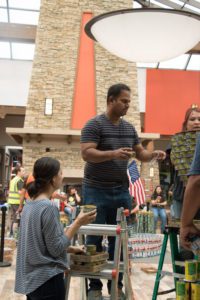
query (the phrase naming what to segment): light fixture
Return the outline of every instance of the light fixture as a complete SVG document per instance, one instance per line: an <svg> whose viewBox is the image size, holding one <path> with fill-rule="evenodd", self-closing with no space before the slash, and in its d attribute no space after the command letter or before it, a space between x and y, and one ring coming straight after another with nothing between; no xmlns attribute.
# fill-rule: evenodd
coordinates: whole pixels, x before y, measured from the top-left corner
<svg viewBox="0 0 200 300"><path fill-rule="evenodd" d="M200 40L200 15L199 15L185 11L159 8L143 8L141 9L127 9L109 12L97 16L93 18L86 24L85 29L86 34L92 39L99 42L101 45L113 54L130 61L143 63L163 61L171 59L185 53L195 46Z"/></svg>
<svg viewBox="0 0 200 300"><path fill-rule="evenodd" d="M44 114L47 115L52 115L53 113L53 99L49 98L46 98L45 101L45 105Z"/></svg>

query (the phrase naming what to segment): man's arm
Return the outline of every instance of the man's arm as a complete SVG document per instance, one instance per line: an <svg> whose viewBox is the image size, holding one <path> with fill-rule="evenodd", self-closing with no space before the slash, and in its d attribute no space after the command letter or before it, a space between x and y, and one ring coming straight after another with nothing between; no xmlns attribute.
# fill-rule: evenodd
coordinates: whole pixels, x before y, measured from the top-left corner
<svg viewBox="0 0 200 300"><path fill-rule="evenodd" d="M181 223L181 230L180 232L181 244L184 248L189 249L190 249L190 242L188 238L193 235L200 235L200 232L193 223L193 220L196 214L200 208L200 175L194 175L189 177L187 185L184 196L183 209L182 208Z"/></svg>
<svg viewBox="0 0 200 300"><path fill-rule="evenodd" d="M161 159L165 159L166 155L166 153L165 152L160 150L156 150L152 152L149 151L143 148L142 144L138 144L133 147L133 148L136 153L136 158L141 161L144 162L148 162L152 160L152 159L156 159L160 160Z"/></svg>
<svg viewBox="0 0 200 300"><path fill-rule="evenodd" d="M182 226L187 226L193 224L193 220L196 214L200 208L200 175L194 175L189 177L187 185L184 196L183 208L182 212L181 221Z"/></svg>
<svg viewBox="0 0 200 300"><path fill-rule="evenodd" d="M115 159L124 160L128 160L132 155L132 149L130 148L120 148L116 150L101 151L101 150L96 149L98 144L90 142L92 143L82 143L81 146L81 151L82 157L85 161L94 163L98 163L107 161Z"/></svg>
<svg viewBox="0 0 200 300"><path fill-rule="evenodd" d="M23 205L25 198L26 189L23 188L23 189L19 191L20 196L20 200L19 207L16 212L16 213L20 213L23 209Z"/></svg>

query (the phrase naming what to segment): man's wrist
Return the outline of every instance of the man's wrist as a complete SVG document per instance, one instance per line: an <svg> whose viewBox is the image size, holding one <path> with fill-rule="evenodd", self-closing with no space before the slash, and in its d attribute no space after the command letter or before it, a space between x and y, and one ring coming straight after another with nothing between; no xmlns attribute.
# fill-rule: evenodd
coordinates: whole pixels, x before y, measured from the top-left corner
<svg viewBox="0 0 200 300"><path fill-rule="evenodd" d="M181 221L181 227L185 227L184 228L188 227L193 226L193 221L187 221L189 222L185 221Z"/></svg>

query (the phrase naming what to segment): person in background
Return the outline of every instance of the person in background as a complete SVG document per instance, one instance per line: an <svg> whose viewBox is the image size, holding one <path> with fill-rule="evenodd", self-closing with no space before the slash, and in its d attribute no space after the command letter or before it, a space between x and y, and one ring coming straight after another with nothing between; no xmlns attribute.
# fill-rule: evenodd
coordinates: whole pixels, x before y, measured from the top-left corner
<svg viewBox="0 0 200 300"><path fill-rule="evenodd" d="M164 233L166 224L167 224L167 217L165 209L167 202L164 196L161 186L156 186L154 192L151 197L151 209L153 213L154 217L154 232L156 232L158 218L160 217L161 221L161 233Z"/></svg>
<svg viewBox="0 0 200 300"><path fill-rule="evenodd" d="M26 203L27 200L31 199L31 198L28 193L27 186L32 182L35 180L31 172L29 175L25 177L23 187L20 194L20 203L19 207L17 211L17 213L21 213L25 203ZM57 198L61 200L61 201L65 201L67 199L67 195L65 194L60 193L56 191L52 194L51 199L54 200L52 199Z"/></svg>
<svg viewBox="0 0 200 300"><path fill-rule="evenodd" d="M69 186L68 190L67 197L64 202L65 208L64 206L64 211L66 215L67 215L69 219L69 222L71 225L72 221L72 214L74 210L77 205L80 205L81 201L81 200L80 196L79 196L77 191L74 186Z"/></svg>
<svg viewBox="0 0 200 300"><path fill-rule="evenodd" d="M130 223L130 224L134 224L135 223L137 219L136 215L139 211L140 208L139 203L138 205L134 197L132 197L132 205L130 213L130 216L128 220Z"/></svg>
<svg viewBox="0 0 200 300"><path fill-rule="evenodd" d="M13 172L17 175L12 179L11 180L9 184L9 193L8 197L7 202L10 206L11 214L11 222L10 235L12 238L14 231L18 229L19 224L18 211L20 204L21 191L22 191L24 183L23 179L25 174L25 172L24 168L20 166L16 166Z"/></svg>
<svg viewBox="0 0 200 300"><path fill-rule="evenodd" d="M122 83L112 85L108 90L107 95L107 107L106 112L89 120L82 130L81 137L81 149L82 157L86 162L84 173L83 186L83 205L92 204L97 206L98 215L95 224L116 224L116 219L117 209L121 207L131 210L131 197L128 190L129 184L127 172L128 161L132 156L135 150L137 160L148 162L154 159L165 159L165 152L158 150L151 152L145 149L140 142L138 135L134 126L122 118L126 115L129 108L131 100L131 89L126 85ZM98 279L90 279L90 288L88 294L88 300L102 300L102 282ZM97 251L102 251L102 237L98 236L87 236L87 244L95 244L97 247ZM115 237L109 237L109 259L113 260L114 255L115 241ZM125 299L125 295L122 289L123 285L122 280L122 273L119 273L118 290L119 299ZM110 294L111 286L111 282L109 279L108 284L108 291Z"/></svg>
<svg viewBox="0 0 200 300"><path fill-rule="evenodd" d="M179 219L180 219L181 215L182 208L184 195L185 189L184 185L177 171L175 170L174 172L173 189L171 189L172 202L171 209L171 214L172 218ZM200 108L198 107L192 107L186 110L184 121L182 125L182 131L191 131L200 130Z"/></svg>
<svg viewBox="0 0 200 300"><path fill-rule="evenodd" d="M196 227L192 220L196 219L200 219L200 133L197 140L196 148L192 164L190 169L189 176L184 196L183 206L181 218L180 237L181 246L188 250L191 250L191 238L200 236L200 229Z"/></svg>
<svg viewBox="0 0 200 300"><path fill-rule="evenodd" d="M26 295L26 300L39 300L43 299L56 300L65 300L64 271L68 268L67 257L67 252L76 253L83 252L83 247L76 247L70 246L70 241L81 225L85 225L93 221L96 217L96 209L88 213L81 212L71 226L65 232L59 221L59 212L57 206L53 205L50 199L53 192L60 188L63 179L59 161L50 157L44 157L37 160L34 165L33 172L34 180L28 185L27 189L31 200L27 200L26 204L22 210L20 226L20 233L17 252L15 292Z"/></svg>

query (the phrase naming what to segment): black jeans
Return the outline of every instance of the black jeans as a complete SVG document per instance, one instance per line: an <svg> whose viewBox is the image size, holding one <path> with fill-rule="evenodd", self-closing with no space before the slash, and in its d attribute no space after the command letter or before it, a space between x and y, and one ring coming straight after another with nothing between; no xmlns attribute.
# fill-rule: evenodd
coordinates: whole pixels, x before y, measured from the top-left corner
<svg viewBox="0 0 200 300"><path fill-rule="evenodd" d="M27 300L65 300L65 289L64 282L63 273L61 273L53 277L47 281L42 285L34 291L27 295Z"/></svg>

